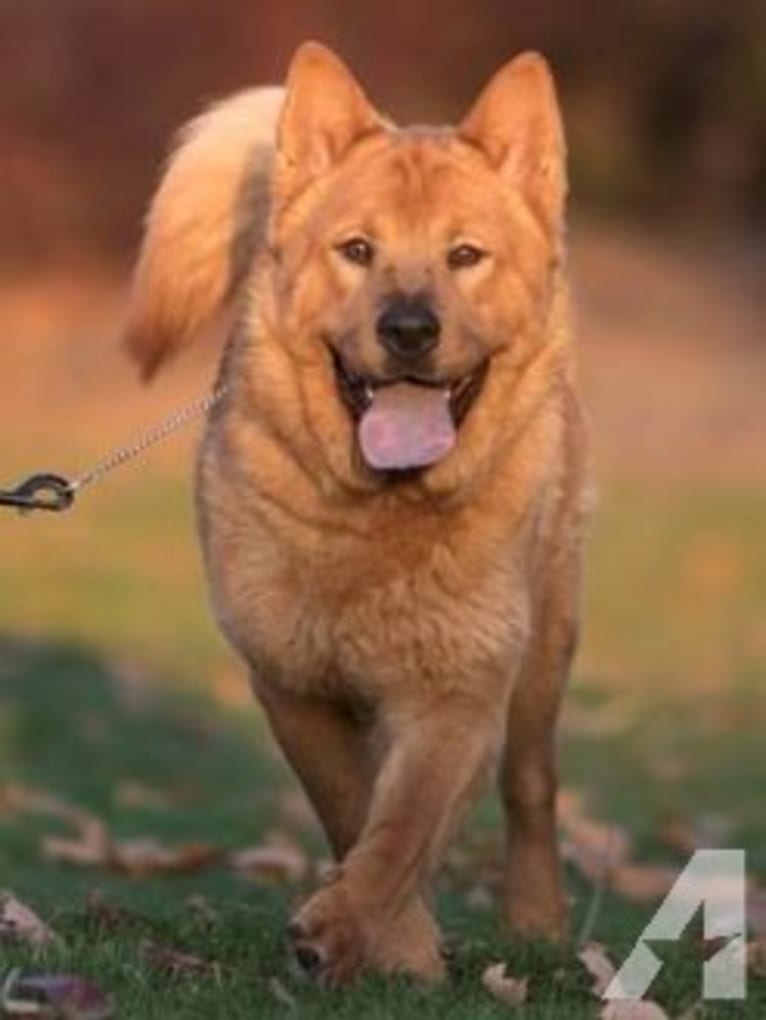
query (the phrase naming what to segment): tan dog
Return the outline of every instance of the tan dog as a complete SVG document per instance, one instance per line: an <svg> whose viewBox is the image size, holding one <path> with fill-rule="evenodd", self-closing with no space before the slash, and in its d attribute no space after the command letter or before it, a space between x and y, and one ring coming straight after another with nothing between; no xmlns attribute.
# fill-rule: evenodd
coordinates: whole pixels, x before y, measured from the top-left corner
<svg viewBox="0 0 766 1020"><path fill-rule="evenodd" d="M556 850L554 725L576 639L579 538L584 481L584 429L574 386L563 273L564 146L554 89L544 59L527 53L501 68L458 128L396 128L379 117L348 70L325 48L309 42L294 57L286 88L244 92L215 108L190 126L151 209L129 328L129 343L149 375L164 357L228 313L233 325L221 372L227 395L211 417L198 468L201 532L214 605L223 630L251 668L254 687L281 745L315 806L339 863L335 876L306 902L288 926L300 962L325 982L341 983L364 967L437 979L444 973L438 928L426 904L425 886L466 806L497 762L509 825L505 917L513 930L556 937L564 931L566 914Z"/></svg>

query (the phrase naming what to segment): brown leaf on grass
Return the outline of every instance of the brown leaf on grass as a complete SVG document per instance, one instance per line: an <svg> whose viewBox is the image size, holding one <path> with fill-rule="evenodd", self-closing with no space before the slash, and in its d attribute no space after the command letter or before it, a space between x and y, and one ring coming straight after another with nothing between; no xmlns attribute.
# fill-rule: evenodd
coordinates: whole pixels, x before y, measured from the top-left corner
<svg viewBox="0 0 766 1020"><path fill-rule="evenodd" d="M615 967L609 959L605 948L601 943L589 942L576 955L593 979L591 991L594 996L600 999L611 982L616 972ZM600 1020L668 1020L666 1013L652 1000L612 1000L604 1004L599 1013Z"/></svg>
<svg viewBox="0 0 766 1020"><path fill-rule="evenodd" d="M41 845L43 855L51 861L85 867L102 867L137 877L159 874L185 873L205 868L221 857L221 851L207 842L191 842L175 846L169 846L153 838L140 838L118 841L113 838L104 822L92 814L49 793L18 786L5 786L4 798L16 809L55 817L72 825L76 831L74 837L50 836L44 838Z"/></svg>
<svg viewBox="0 0 766 1020"><path fill-rule="evenodd" d="M83 817L77 820L78 834L74 837L47 836L43 838L41 845L42 854L48 861L84 866L99 866L108 862L111 850L111 840L105 824L98 819L91 817Z"/></svg>
<svg viewBox="0 0 766 1020"><path fill-rule="evenodd" d="M89 820L93 820L93 816L84 810L51 793L24 786L20 784L4 784L2 791L3 802L13 810L46 815L58 818L73 825L78 828Z"/></svg>
<svg viewBox="0 0 766 1020"><path fill-rule="evenodd" d="M559 804L559 820L565 836L562 846L563 857L575 866L585 878L597 885L605 885L623 897L635 902L646 902L660 899L666 895L678 877L679 869L671 866L652 864L643 865L632 861L632 843L626 830L620 826L603 822L588 816L581 798L571 791L564 791Z"/></svg>
<svg viewBox="0 0 766 1020"><path fill-rule="evenodd" d="M688 818L678 815L672 815L661 819L658 826L657 835L658 841L668 848L688 857L697 848L697 832L693 822Z"/></svg>
<svg viewBox="0 0 766 1020"><path fill-rule="evenodd" d="M309 863L306 854L291 840L281 836L270 842L245 848L231 853L228 859L231 866L237 873L251 880L278 884L299 882L306 876Z"/></svg>
<svg viewBox="0 0 766 1020"><path fill-rule="evenodd" d="M221 858L221 851L209 843L199 842L192 842L172 847L152 838L140 838L111 843L109 858L105 863L114 870L123 872L133 877L144 877L160 874L186 873L203 869Z"/></svg>
<svg viewBox="0 0 766 1020"><path fill-rule="evenodd" d="M655 1002L651 1000L612 1000L603 1007L599 1014L600 1020L669 1020L668 1014Z"/></svg>
<svg viewBox="0 0 766 1020"><path fill-rule="evenodd" d="M577 957L594 980L591 986L591 992L596 996L601 997L615 975L616 971L614 966L607 956L606 947L599 943L591 941L586 943L578 952Z"/></svg>
<svg viewBox="0 0 766 1020"><path fill-rule="evenodd" d="M105 826L97 820L90 820L81 826L78 836L74 838L46 837L42 844L43 855L49 860L78 866L93 867L102 867L134 877L144 877L160 874L186 873L203 869L220 858L222 851L208 843L192 842L175 846L169 846L153 838L140 838L117 841L112 839Z"/></svg>
<svg viewBox="0 0 766 1020"><path fill-rule="evenodd" d="M42 845L43 855L53 860L65 860L83 865L100 863L104 856L108 845L108 834L105 824L91 813L52 794L19 785L6 787L6 797L17 810L56 818L73 826L78 833L75 838L53 836L44 838Z"/></svg>
<svg viewBox="0 0 766 1020"><path fill-rule="evenodd" d="M162 972L175 979L194 976L211 977L217 981L221 980L223 969L218 962L205 960L197 956L180 951L172 947L147 940L141 943L139 951L142 959L146 964L154 969Z"/></svg>
<svg viewBox="0 0 766 1020"><path fill-rule="evenodd" d="M23 1017L27 1020L109 1020L114 1014L114 1007L110 998L96 985L80 976L44 974L23 976L16 970L6 980L3 987L0 1008L4 1017Z"/></svg>
<svg viewBox="0 0 766 1020"><path fill-rule="evenodd" d="M608 883L613 890L626 899L641 903L663 898L669 891L679 876L679 869L673 867L660 865L641 865L630 863L625 863L614 869L608 876Z"/></svg>
<svg viewBox="0 0 766 1020"><path fill-rule="evenodd" d="M511 1006L518 1006L523 1004L527 1001L529 979L527 977L517 978L507 975L505 963L500 962L487 966L482 975L482 984L495 999Z"/></svg>
<svg viewBox="0 0 766 1020"><path fill-rule="evenodd" d="M44 947L56 941L57 937L51 929L29 908L20 901L9 891L0 891L0 941L6 940L23 942L35 947Z"/></svg>
<svg viewBox="0 0 766 1020"><path fill-rule="evenodd" d="M570 860L591 882L603 881L604 876L628 860L632 852L632 843L626 830L618 825L605 823L589 816L579 795L570 790L563 790L558 800L558 818L565 836L562 851L565 858Z"/></svg>
<svg viewBox="0 0 766 1020"><path fill-rule="evenodd" d="M660 843L685 857L689 856L698 849L718 847L724 845L731 835L732 827L730 820L721 815L709 813L694 819L676 814L664 817L659 823L657 835Z"/></svg>

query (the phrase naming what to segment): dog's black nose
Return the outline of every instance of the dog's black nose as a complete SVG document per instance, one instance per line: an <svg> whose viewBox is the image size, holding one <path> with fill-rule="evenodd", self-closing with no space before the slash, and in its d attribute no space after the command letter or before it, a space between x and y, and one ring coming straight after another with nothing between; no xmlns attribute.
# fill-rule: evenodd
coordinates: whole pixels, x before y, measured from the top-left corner
<svg viewBox="0 0 766 1020"><path fill-rule="evenodd" d="M426 300L420 297L414 298L397 298L386 307L377 320L376 328L379 339L388 352L399 360L414 361L426 355L437 345L441 329L440 321Z"/></svg>

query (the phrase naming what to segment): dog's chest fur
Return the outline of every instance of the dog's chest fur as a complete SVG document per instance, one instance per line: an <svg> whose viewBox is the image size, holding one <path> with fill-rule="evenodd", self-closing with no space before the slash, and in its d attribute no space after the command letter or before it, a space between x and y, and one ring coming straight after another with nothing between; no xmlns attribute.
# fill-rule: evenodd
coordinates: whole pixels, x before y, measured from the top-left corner
<svg viewBox="0 0 766 1020"><path fill-rule="evenodd" d="M542 496L514 507L502 479L497 480L500 492L455 511L402 503L389 496L372 496L370 506L349 510L331 520L316 495L289 486L290 506L257 475L259 440L250 452L254 469L237 471L236 459L246 456L241 446L237 455L225 443L226 424L213 427L201 459L200 512L203 539L215 611L228 638L264 680L307 693L345 695L374 701L405 691L470 686L518 661L529 631L532 596L529 573L530 549L546 540L541 525L559 499L555 486L544 487ZM261 460L267 475L268 453L264 444ZM289 474L283 466L276 474L282 482ZM519 491L530 495L529 477ZM529 464L537 460L529 450Z"/></svg>

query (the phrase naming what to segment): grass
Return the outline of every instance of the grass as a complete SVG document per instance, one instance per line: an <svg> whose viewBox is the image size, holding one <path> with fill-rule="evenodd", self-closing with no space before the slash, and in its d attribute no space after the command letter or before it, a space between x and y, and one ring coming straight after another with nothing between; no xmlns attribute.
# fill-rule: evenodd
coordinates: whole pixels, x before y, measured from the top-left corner
<svg viewBox="0 0 766 1020"><path fill-rule="evenodd" d="M128 476L88 498L70 519L3 518L0 592L0 779L49 790L102 816L119 837L150 835L170 841L208 840L228 849L259 843L271 828L285 828L285 794L295 783L277 757L235 665L209 622L192 540L187 488L177 477ZM656 490L626 483L606 493L591 543L586 640L564 727L561 767L567 786L584 793L595 814L625 826L635 840L637 860L680 862L658 840L658 822L671 815L726 823L727 845L746 847L751 878L766 880L766 816L763 810L763 726L766 712L758 674L764 658L763 604L766 597L766 549L762 540L766 493L755 486L686 485ZM438 910L454 946L453 980L444 988L425 992L403 981L364 980L344 993L317 992L290 969L282 937L284 920L301 887L249 884L220 865L188 876L129 878L93 869L76 870L44 861L39 843L58 823L5 810L0 799L0 882L37 910L62 937L62 944L41 954L0 944L2 967L62 969L88 975L115 996L121 1020L278 1017L451 1018L462 1020L509 1016L509 1007L493 1001L480 985L481 972L490 961L507 960L514 974L530 976L529 1002L513 1014L521 1018L593 1017L598 1009L570 947L515 945L503 939L490 906L473 893L484 874L476 846L488 842L499 855L498 812L492 799L479 804L463 842L463 864L441 881ZM701 952L692 937L661 950L667 963L651 993L675 1017L700 998ZM652 903L630 903L606 891L591 933L621 962L655 909ZM147 965L140 948L147 938L222 963L222 975L170 978ZM766 1016L766 982L751 979L746 1003L709 1004L697 1015L706 1019ZM577 933L592 905L593 889L573 872L567 874ZM107 901L132 914L111 930L86 907L96 886ZM167 804L123 803L126 782L164 793ZM294 822L294 833L314 855L325 853L315 828ZM203 895L218 918L208 922L187 905L190 895ZM291 1007L275 991L275 977L295 1002Z"/></svg>

